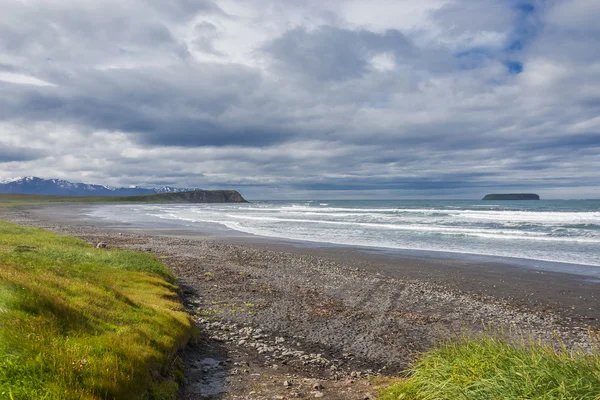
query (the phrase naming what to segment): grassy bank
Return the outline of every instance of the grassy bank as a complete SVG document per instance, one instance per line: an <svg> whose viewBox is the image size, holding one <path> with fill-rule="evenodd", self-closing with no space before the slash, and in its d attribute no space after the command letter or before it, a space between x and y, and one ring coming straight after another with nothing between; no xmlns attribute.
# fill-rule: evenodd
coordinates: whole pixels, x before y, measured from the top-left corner
<svg viewBox="0 0 600 400"><path fill-rule="evenodd" d="M563 348L536 343L509 343L501 336L490 335L480 339L463 339L442 344L438 348L425 353L413 367L409 378L382 391L380 400L459 400L493 400L516 399L540 400L561 399L600 400L600 357L597 350L591 354L580 352L569 352Z"/></svg>
<svg viewBox="0 0 600 400"><path fill-rule="evenodd" d="M54 234L40 229L28 228L0 221L0 399L172 399L178 387L174 370L176 351L187 342L193 331L193 324L178 300L174 278L167 269L151 255L127 251L96 249L78 239Z"/></svg>

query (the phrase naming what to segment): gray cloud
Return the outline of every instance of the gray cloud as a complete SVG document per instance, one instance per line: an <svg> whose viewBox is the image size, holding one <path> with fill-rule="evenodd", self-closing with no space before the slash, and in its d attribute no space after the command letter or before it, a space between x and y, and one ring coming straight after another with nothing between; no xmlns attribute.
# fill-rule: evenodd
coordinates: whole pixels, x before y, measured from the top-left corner
<svg viewBox="0 0 600 400"><path fill-rule="evenodd" d="M382 34L361 30L356 31L325 26L311 32L305 29L299 28L289 31L265 46L265 50L272 54L283 70L301 74L306 74L319 80L337 80L360 77L369 70L369 59L378 53L391 52L396 59L411 58L415 50L402 33L396 30L389 30Z"/></svg>
<svg viewBox="0 0 600 400"><path fill-rule="evenodd" d="M224 56L224 54L216 49L214 42L219 36L218 28L215 25L205 21L203 21L194 26L194 32L197 36L195 40L194 39L194 44L199 51L207 53L218 56Z"/></svg>
<svg viewBox="0 0 600 400"><path fill-rule="evenodd" d="M175 21L191 19L199 13L206 14L211 14L224 15L224 12L216 5L214 1L208 0L177 0L166 2L159 0L152 0L148 2L162 15L167 15Z"/></svg>
<svg viewBox="0 0 600 400"><path fill-rule="evenodd" d="M341 1L322 6L305 2L276 3L268 0L233 7L208 1L146 2L132 0L115 3L40 2L34 6L0 0L4 12L0 17L0 101L0 176L37 175L117 185L139 184L245 188L250 197L285 197L428 196L433 195L479 197L481 190L529 188L558 197L571 190L584 196L599 194L599 143L600 43L588 11L596 5L588 0L544 2L458 0L440 8L431 7L420 19L379 2L372 2L381 17L395 10L397 24L382 25L385 18L369 19ZM522 71L509 69L507 62L522 64Z"/></svg>
<svg viewBox="0 0 600 400"><path fill-rule="evenodd" d="M0 163L4 163L19 162L36 160L44 156L44 152L34 149L27 148L21 147L17 147L2 145L0 148Z"/></svg>

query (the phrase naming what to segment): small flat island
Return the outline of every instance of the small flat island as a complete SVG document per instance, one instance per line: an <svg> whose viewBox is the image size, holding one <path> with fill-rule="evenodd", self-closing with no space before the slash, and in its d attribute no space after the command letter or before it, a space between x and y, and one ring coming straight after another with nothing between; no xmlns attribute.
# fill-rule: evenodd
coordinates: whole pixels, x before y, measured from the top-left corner
<svg viewBox="0 0 600 400"><path fill-rule="evenodd" d="M486 194L482 200L540 200L539 195L530 193L513 193L511 194Z"/></svg>

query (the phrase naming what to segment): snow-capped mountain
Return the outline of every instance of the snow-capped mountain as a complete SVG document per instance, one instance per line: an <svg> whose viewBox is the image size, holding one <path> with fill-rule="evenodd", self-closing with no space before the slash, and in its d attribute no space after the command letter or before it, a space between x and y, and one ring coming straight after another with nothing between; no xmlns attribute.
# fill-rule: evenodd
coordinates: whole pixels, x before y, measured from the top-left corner
<svg viewBox="0 0 600 400"><path fill-rule="evenodd" d="M168 186L157 188L144 188L135 186L124 188L114 188L110 186L81 183L75 183L59 179L45 179L29 176L31 177L0 178L0 193L27 194L74 196L117 196L138 195L162 193L172 193L199 190L196 188L177 188Z"/></svg>
<svg viewBox="0 0 600 400"><path fill-rule="evenodd" d="M0 178L0 184L6 184L8 183L17 181L25 179L26 178L20 177L14 177L12 178ZM30 178L32 177L27 177Z"/></svg>

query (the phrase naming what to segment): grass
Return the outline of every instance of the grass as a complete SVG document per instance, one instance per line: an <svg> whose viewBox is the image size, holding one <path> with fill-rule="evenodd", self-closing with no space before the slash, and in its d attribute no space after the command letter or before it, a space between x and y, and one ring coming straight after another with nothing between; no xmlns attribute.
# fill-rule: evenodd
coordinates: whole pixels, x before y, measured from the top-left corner
<svg viewBox="0 0 600 400"><path fill-rule="evenodd" d="M530 342L515 343L507 341L502 334L489 334L485 337L474 339L464 338L443 343L436 348L423 354L410 370L410 377L381 391L380 400L500 400L509 399L548 400L561 399L600 400L600 358L597 345L595 352L587 353L581 351L569 352L563 346Z"/></svg>
<svg viewBox="0 0 600 400"><path fill-rule="evenodd" d="M193 334L193 323L179 301L174 276L151 255L128 251L97 249L78 239L0 221L0 399L175 399L178 378L176 353Z"/></svg>

